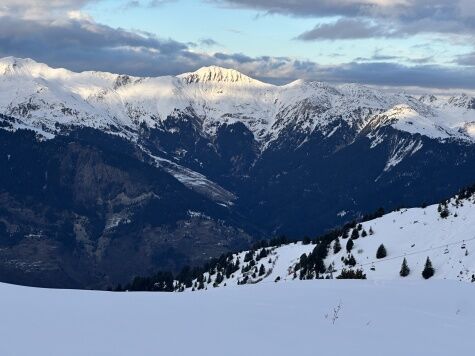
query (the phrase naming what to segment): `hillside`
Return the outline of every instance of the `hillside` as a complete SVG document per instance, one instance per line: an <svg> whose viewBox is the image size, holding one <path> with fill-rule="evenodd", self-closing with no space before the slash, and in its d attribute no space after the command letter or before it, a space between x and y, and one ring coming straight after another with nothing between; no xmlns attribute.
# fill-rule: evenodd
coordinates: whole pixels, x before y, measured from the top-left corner
<svg viewBox="0 0 475 356"><path fill-rule="evenodd" d="M155 354L173 356L193 355L236 356L246 354L283 356L294 355L311 356L319 353L341 356L357 353L372 356L428 355L437 356L472 354L475 343L472 337L475 317L475 291L472 285L450 281L404 282L334 281L307 281L247 286L196 293L117 293L82 291L37 289L0 284L0 314L2 315L0 353L4 355L26 356L35 355L61 356L108 355L122 356Z"/></svg>
<svg viewBox="0 0 475 356"><path fill-rule="evenodd" d="M267 283L281 283L292 280L326 278L356 278L341 272L361 271L361 275L370 280L398 280L402 279L420 281L424 279L422 275L427 257L431 260L435 273L432 279L454 280L475 283L475 196L471 190L465 190L461 194L440 204L421 208L401 209L358 224L352 224L314 241L309 240L289 243L281 242L264 243L252 250L226 256L205 267L203 271L190 271L185 276L182 272L174 286L175 291L191 291L248 284ZM146 284L142 279L125 288L138 289L153 289L153 279ZM407 276L400 277L400 269L405 258L410 271ZM383 244L386 255L377 257L378 249ZM195 280L186 279L195 272ZM157 288L160 289L160 281L156 280Z"/></svg>

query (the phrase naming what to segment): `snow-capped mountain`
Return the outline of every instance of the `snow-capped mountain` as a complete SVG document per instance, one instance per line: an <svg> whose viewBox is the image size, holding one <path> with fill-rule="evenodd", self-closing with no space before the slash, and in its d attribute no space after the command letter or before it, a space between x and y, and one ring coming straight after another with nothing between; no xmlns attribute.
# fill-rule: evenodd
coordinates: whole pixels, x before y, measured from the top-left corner
<svg viewBox="0 0 475 356"><path fill-rule="evenodd" d="M0 60L0 112L18 120L11 126L32 128L48 138L73 126L83 126L97 128L136 140L140 126L156 127L171 117L177 117L180 113L193 114L203 133L213 136L222 124L243 123L252 133L263 149L280 136L281 132L287 128L309 134L318 129L326 136L334 134L341 126L339 121L344 121L358 133L377 115L388 117L397 129L441 139L453 138L471 140L475 135L471 126L475 120L473 112L474 98L464 96L451 98L441 103L424 98L420 100L405 94L390 94L359 85L341 85L333 86L325 83L298 81L282 86L275 86L258 81L234 70L214 66L172 77L141 78L98 72L75 73L64 69L54 69L31 60L8 57Z"/></svg>
<svg viewBox="0 0 475 356"><path fill-rule="evenodd" d="M392 93L356 84L337 85L301 80L280 86L264 83L231 69L208 67L180 75L150 78L95 72L76 73L23 59L9 57L0 60L0 244L0 266L8 280L45 286L101 287L127 282L134 276L158 269L178 270L184 265L197 265L224 252L248 246L255 240L283 234L293 237L318 234L382 207L391 210L397 207L436 203L475 181L475 122L472 98L463 95L451 98L425 96L419 98L403 93Z"/></svg>

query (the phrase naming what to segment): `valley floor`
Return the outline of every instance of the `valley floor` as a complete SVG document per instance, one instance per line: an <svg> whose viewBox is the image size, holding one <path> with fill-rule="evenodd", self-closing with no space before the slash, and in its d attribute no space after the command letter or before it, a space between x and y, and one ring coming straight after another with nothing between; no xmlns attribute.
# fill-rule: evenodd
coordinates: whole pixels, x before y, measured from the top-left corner
<svg viewBox="0 0 475 356"><path fill-rule="evenodd" d="M121 293L40 289L0 284L0 355L27 356L165 355L207 356L262 355L284 356L295 355L373 355L377 356L470 355L475 353L475 287L471 284L445 280L409 281L314 280L310 281L293 281L214 289L193 293Z"/></svg>

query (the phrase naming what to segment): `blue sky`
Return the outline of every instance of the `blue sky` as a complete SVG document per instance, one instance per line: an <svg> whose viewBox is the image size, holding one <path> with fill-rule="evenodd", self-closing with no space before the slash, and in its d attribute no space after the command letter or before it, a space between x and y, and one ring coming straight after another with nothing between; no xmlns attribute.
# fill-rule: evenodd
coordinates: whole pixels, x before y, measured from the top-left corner
<svg viewBox="0 0 475 356"><path fill-rule="evenodd" d="M2 0L0 7L0 54L32 58L54 66L60 66L76 70L96 69L145 76L176 74L212 64L235 68L260 79L278 83L284 83L299 78L341 82L361 82L374 85L420 87L436 90L475 89L475 0L192 0Z"/></svg>

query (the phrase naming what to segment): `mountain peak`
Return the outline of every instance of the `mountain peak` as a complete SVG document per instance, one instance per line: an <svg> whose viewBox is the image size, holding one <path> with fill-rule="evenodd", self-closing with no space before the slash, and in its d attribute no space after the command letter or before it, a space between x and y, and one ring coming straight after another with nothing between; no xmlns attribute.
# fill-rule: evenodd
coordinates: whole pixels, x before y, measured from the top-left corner
<svg viewBox="0 0 475 356"><path fill-rule="evenodd" d="M38 65L38 63L33 60L28 58L26 59L19 58L13 57L7 57L3 58L0 58L0 74L6 74L10 72L30 66L34 65Z"/></svg>
<svg viewBox="0 0 475 356"><path fill-rule="evenodd" d="M194 83L218 82L225 83L231 83L254 84L265 84L248 76L236 70L232 69L225 68L217 66L209 66L207 67L203 67L194 72L186 73L179 75L178 77L184 80L187 84Z"/></svg>
<svg viewBox="0 0 475 356"><path fill-rule="evenodd" d="M449 97L448 103L453 106L458 107L465 109L475 109L475 97L471 97L466 94L462 94L458 96L454 96L450 98Z"/></svg>

